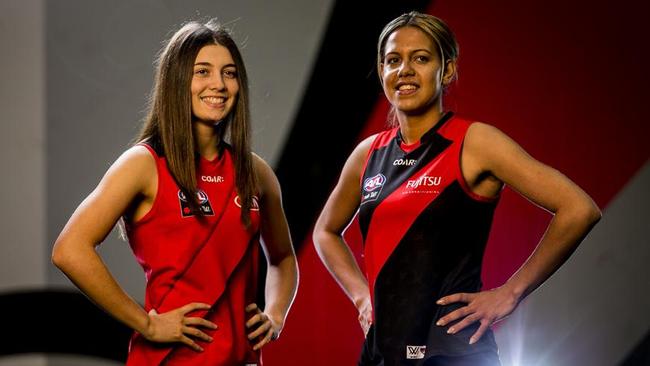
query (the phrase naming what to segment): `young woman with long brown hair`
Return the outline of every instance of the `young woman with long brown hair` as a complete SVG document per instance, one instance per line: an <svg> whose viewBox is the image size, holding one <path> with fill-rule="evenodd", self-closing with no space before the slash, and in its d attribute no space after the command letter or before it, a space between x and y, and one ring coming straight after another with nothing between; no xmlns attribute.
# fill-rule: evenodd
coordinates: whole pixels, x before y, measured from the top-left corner
<svg viewBox="0 0 650 366"><path fill-rule="evenodd" d="M260 348L279 335L298 286L297 266L281 201L280 187L273 171L261 158L251 152L248 83L246 72L239 50L227 31L211 21L205 24L190 22L175 33L160 54L148 116L136 143L113 164L94 191L81 203L60 234L53 249L52 260L88 297L114 317L134 330L127 364L132 365L212 365L259 364ZM145 270L147 284L144 308L127 295L115 280L95 250L121 218L135 257ZM264 309L258 308L257 287L260 242L268 261Z"/></svg>

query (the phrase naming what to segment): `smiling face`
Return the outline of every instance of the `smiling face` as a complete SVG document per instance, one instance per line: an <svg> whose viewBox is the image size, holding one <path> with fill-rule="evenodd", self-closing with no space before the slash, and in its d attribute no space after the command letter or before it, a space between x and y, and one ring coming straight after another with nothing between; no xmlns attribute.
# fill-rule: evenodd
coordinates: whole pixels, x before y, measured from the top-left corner
<svg viewBox="0 0 650 366"><path fill-rule="evenodd" d="M440 106L440 99L443 89L451 80L456 64L452 61L447 61L447 67L443 67L437 44L428 35L418 28L410 26L406 26L397 29L388 37L385 44L383 57L380 65L382 84L386 96L396 110L407 115L415 115L425 113L433 107Z"/></svg>
<svg viewBox="0 0 650 366"><path fill-rule="evenodd" d="M239 85L237 77L237 69L231 54L227 48L216 44L204 46L198 53L193 68L193 74L191 85L192 114L194 121L203 121L213 124L222 120L230 113L236 101L239 90Z"/></svg>

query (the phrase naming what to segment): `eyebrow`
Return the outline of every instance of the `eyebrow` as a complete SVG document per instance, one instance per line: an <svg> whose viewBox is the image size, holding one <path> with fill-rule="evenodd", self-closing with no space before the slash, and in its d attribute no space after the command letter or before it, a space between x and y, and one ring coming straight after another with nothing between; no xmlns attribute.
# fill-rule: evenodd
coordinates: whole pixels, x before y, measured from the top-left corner
<svg viewBox="0 0 650 366"><path fill-rule="evenodd" d="M410 53L425 52L430 54L434 54L432 52L427 49L417 49L410 51ZM400 53L396 51L393 51L386 53L384 57L385 57L391 54L398 54Z"/></svg>
<svg viewBox="0 0 650 366"><path fill-rule="evenodd" d="M215 66L209 62L198 62L193 65L195 66L211 66L209 67ZM224 68L231 67L235 67L236 69L236 65L231 63L232 64L227 64L222 67Z"/></svg>

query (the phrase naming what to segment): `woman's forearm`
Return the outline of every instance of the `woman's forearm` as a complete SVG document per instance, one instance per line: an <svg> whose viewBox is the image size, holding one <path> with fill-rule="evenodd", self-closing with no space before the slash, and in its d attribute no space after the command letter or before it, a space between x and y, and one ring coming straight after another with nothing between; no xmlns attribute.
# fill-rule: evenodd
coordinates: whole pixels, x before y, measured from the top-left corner
<svg viewBox="0 0 650 366"><path fill-rule="evenodd" d="M295 254L291 253L275 264L269 263L267 274L265 293L267 305L265 311L272 319L282 327L295 296L298 284L298 272Z"/></svg>
<svg viewBox="0 0 650 366"><path fill-rule="evenodd" d="M369 290L367 281L360 269L353 255L341 236L324 230L321 230L314 233L314 243L318 254L324 264L346 294L358 309L369 297Z"/></svg>
<svg viewBox="0 0 650 366"><path fill-rule="evenodd" d="M70 249L66 243L57 243L52 253L52 262L89 298L112 316L123 323L146 336L149 323L149 317L142 307L129 296L117 283L100 257L91 246L80 246Z"/></svg>
<svg viewBox="0 0 650 366"><path fill-rule="evenodd" d="M554 273L569 257L601 217L600 211L590 199L576 205L567 205L558 209L550 223L548 228L537 247L528 259L520 268L506 283L503 287L509 291L520 300L532 292Z"/></svg>

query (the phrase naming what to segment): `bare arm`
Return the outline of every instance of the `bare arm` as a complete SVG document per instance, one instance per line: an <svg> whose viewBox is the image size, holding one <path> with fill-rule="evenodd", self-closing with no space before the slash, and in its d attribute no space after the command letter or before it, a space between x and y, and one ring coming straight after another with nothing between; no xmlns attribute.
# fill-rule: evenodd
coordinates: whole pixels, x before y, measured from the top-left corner
<svg viewBox="0 0 650 366"><path fill-rule="evenodd" d="M296 258L292 244L289 229L282 205L280 185L272 169L259 157L255 155L255 165L260 183L260 198L261 232L263 248L267 258L268 264L265 293L266 307L263 312L254 304L250 304L245 310L256 313L247 321L247 327L253 328L255 324L263 323L248 335L249 339L254 340L261 336L260 340L254 345L254 349L258 349L279 336L284 324L289 309L295 297L298 284L298 272Z"/></svg>
<svg viewBox="0 0 650 366"><path fill-rule="evenodd" d="M318 254L329 271L359 311L359 318L364 334L368 331L371 321L372 308L367 280L361 271L354 257L342 236L343 232L354 216L360 203L360 181L362 174L363 165L375 136L371 136L359 144L352 153L345 164L338 182L332 193L328 199L316 223L313 235L314 244Z"/></svg>
<svg viewBox="0 0 650 366"><path fill-rule="evenodd" d="M207 340L208 336L197 329L186 325L198 325L213 327L212 323L197 318L184 318L184 314L193 310L210 308L208 304L189 304L176 312L164 313L168 316L159 315L154 311L149 314L122 289L111 274L95 249L105 238L121 216L135 199L152 199L152 189L151 182L156 182L156 172L155 163L146 148L140 146L129 149L112 165L96 188L80 205L73 214L57 239L52 252L52 261L83 292L98 305L118 320L140 333L149 340L165 342L180 341L197 350L201 348L184 333Z"/></svg>
<svg viewBox="0 0 650 366"><path fill-rule="evenodd" d="M457 310L440 319L439 325L444 325L458 318L465 317L462 321L450 328L450 332L454 333L476 321L481 321L481 326L470 342L478 340L489 325L510 314L521 300L539 286L561 266L575 250L579 244L601 217L600 210L586 193L565 176L556 170L541 163L530 156L516 143L494 127L480 123L474 123L467 134L463 156L463 171L469 183L474 183L477 190L485 189L494 183L474 182L474 178L485 172L490 176L510 186L529 200L555 214L547 230L540 242L530 257L504 285L494 290L475 294L455 294L440 299L439 304L445 304L458 301L467 302L468 306Z"/></svg>
<svg viewBox="0 0 650 366"><path fill-rule="evenodd" d="M498 149L492 151L493 157L487 156L485 165L494 175L525 197L554 214L546 232L534 252L519 270L505 284L518 298L523 298L533 291L560 267L568 258L601 217L600 210L590 197L579 187L560 172L537 161L528 155L517 144L495 128L487 125L479 125L485 132L479 140L483 146L487 145L487 139L502 140L497 144Z"/></svg>

